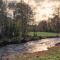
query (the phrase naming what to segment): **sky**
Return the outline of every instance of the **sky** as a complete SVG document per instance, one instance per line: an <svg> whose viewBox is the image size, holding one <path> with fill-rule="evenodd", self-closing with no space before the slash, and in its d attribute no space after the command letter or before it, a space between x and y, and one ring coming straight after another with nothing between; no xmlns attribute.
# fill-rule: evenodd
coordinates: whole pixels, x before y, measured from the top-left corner
<svg viewBox="0 0 60 60"><path fill-rule="evenodd" d="M30 5L33 10L34 14L35 12L34 18L37 23L39 23L39 21L44 20L48 20L48 18L53 18L53 15L55 11L54 10L54 9L59 7L60 5L60 0L23 0L24 2ZM7 0L8 2L12 1L16 1L17 3L21 1L22 0ZM10 12L9 13L13 14L13 11L12 13L13 10L9 10ZM6 0L4 0L4 1L5 1ZM11 14L11 16L12 16L12 15Z"/></svg>
<svg viewBox="0 0 60 60"><path fill-rule="evenodd" d="M55 8L58 8L60 5L60 0L35 0L35 1L37 4L36 13L35 18L37 23L42 20L48 20L48 18L53 18L54 16L53 15L55 12Z"/></svg>
<svg viewBox="0 0 60 60"><path fill-rule="evenodd" d="M35 16L34 17L37 24L41 21L44 20L48 20L48 18L53 18L54 17L53 14L55 13L55 9L59 7L60 5L60 0L30 0L28 4L32 5L33 9L34 13L35 11ZM26 1L27 0L25 0L25 1Z"/></svg>

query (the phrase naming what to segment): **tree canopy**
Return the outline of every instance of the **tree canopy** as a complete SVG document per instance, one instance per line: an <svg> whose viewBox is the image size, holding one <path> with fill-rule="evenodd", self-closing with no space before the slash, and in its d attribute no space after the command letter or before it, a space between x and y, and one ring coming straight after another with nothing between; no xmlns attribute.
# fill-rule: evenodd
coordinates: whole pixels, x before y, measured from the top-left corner
<svg viewBox="0 0 60 60"><path fill-rule="evenodd" d="M20 20L21 24L21 29L23 38L24 37L26 37L27 25L27 23L33 20L33 12L31 8L28 4L24 3L18 3L16 6L16 11L15 9L14 15L16 20Z"/></svg>

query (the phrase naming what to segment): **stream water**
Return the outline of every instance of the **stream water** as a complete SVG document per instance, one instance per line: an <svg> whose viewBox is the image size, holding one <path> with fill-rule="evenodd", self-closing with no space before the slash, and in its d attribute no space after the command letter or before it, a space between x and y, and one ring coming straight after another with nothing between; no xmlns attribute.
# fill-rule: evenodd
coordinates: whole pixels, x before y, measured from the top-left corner
<svg viewBox="0 0 60 60"><path fill-rule="evenodd" d="M60 38L49 38L47 39L43 39L35 41L31 41L23 44L14 44L5 46L0 48L0 60L7 60L7 58L12 58L10 57L14 58L16 54L17 55L23 53L31 53L35 52L49 50L47 49L56 45L54 44L60 43Z"/></svg>

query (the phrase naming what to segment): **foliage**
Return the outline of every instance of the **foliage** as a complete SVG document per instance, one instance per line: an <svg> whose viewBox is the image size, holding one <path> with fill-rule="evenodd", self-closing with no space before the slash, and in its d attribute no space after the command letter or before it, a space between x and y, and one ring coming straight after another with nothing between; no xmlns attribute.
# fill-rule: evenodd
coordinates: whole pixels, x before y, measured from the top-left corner
<svg viewBox="0 0 60 60"><path fill-rule="evenodd" d="M7 17L7 13L3 10L0 11L0 38L1 40L7 39L7 41L10 40L12 40L11 43L13 40L11 39L14 39L18 37L18 39L16 39L17 41L20 37L21 40L23 38L21 37L25 38L26 37L27 25L28 27L27 22L28 24L31 20L32 22L33 14L31 7L27 4L23 3L17 3L15 7L15 5L14 4L15 3L10 3L9 6L9 10L10 8L15 9L11 7L13 7L17 8L16 9L14 12L14 19ZM4 5L3 2L2 5ZM5 5L4 8L6 8ZM11 6L13 5L14 5L14 6ZM2 7L1 9L3 9ZM22 37L20 36L22 35ZM19 16L19 14L20 14L20 15ZM5 39L3 39L3 38L4 38ZM10 4L11 4L11 5L10 5Z"/></svg>
<svg viewBox="0 0 60 60"><path fill-rule="evenodd" d="M38 27L38 31L42 31L41 32L45 31L46 32L48 28L47 25L48 24L47 21L41 21L38 25L39 29Z"/></svg>
<svg viewBox="0 0 60 60"><path fill-rule="evenodd" d="M54 17L49 20L51 21L44 21L46 20L40 21L41 22L37 25L33 25L29 24L29 23L34 21L33 14L33 12L31 8L28 4L24 3L25 2L15 4L14 2L10 3L9 3L8 7L10 8L8 9L13 9L14 11L14 19L9 18L7 17L7 13L5 12L6 8L3 3L2 0L0 0L0 39L3 38L1 39L6 38L8 39L6 40L16 38L16 37L20 37L22 39L20 40L25 39L26 39L27 35L30 36L28 35L33 36L35 35L35 37L39 37L37 36L41 37L45 37L43 38L48 37L52 37L50 36L55 37L57 34L56 33L60 33L60 19L58 15L54 15ZM55 32L55 33L51 33L54 32Z"/></svg>
<svg viewBox="0 0 60 60"><path fill-rule="evenodd" d="M60 18L56 15L51 21L51 27L53 32L60 32Z"/></svg>
<svg viewBox="0 0 60 60"><path fill-rule="evenodd" d="M0 10L2 8L2 4L3 4L2 0L0 0Z"/></svg>
<svg viewBox="0 0 60 60"><path fill-rule="evenodd" d="M21 27L22 37L25 39L27 33L27 29L28 25L27 24L31 21L33 20L33 13L31 8L28 4L24 3L18 3L16 8L16 12L15 10L14 15L16 20L20 20L21 24Z"/></svg>

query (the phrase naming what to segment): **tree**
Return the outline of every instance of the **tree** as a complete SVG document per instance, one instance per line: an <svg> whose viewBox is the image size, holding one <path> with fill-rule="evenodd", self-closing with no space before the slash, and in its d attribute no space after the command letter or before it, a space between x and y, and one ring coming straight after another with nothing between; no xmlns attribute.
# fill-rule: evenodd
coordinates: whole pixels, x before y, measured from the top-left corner
<svg viewBox="0 0 60 60"><path fill-rule="evenodd" d="M47 29L47 21L44 20L40 22L38 26L39 27L38 30L43 32L44 30L46 33Z"/></svg>
<svg viewBox="0 0 60 60"><path fill-rule="evenodd" d="M10 2L8 5L9 9L15 9L16 7L16 3L14 2Z"/></svg>
<svg viewBox="0 0 60 60"><path fill-rule="evenodd" d="M60 31L60 17L59 19L58 15L54 15L56 16L51 20L51 28L53 32L55 32L59 33Z"/></svg>
<svg viewBox="0 0 60 60"><path fill-rule="evenodd" d="M55 9L55 13L53 18L51 20L51 27L52 31L59 33L60 31L60 8L59 7Z"/></svg>
<svg viewBox="0 0 60 60"><path fill-rule="evenodd" d="M4 1L2 0L0 0L0 11L4 11L3 12L5 11L6 4L2 2Z"/></svg>
<svg viewBox="0 0 60 60"><path fill-rule="evenodd" d="M3 9L3 5L4 5L2 0L0 0L0 37L4 35L3 32L4 30L2 29L6 26L5 22L6 23L7 16L5 14Z"/></svg>
<svg viewBox="0 0 60 60"><path fill-rule="evenodd" d="M28 4L24 3L18 3L16 7L16 9L14 13L14 15L16 20L20 20L21 24L21 30L23 39L27 38L26 37L27 31L27 24L31 21L33 20L33 12L31 8Z"/></svg>
<svg viewBox="0 0 60 60"><path fill-rule="evenodd" d="M0 0L0 10L2 8L2 4L3 4L2 0Z"/></svg>

